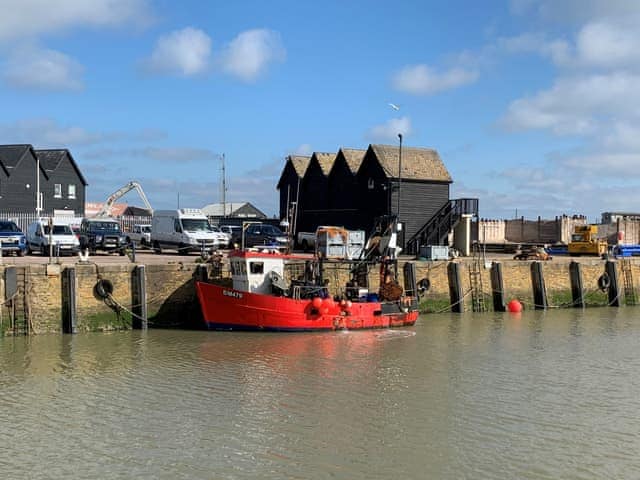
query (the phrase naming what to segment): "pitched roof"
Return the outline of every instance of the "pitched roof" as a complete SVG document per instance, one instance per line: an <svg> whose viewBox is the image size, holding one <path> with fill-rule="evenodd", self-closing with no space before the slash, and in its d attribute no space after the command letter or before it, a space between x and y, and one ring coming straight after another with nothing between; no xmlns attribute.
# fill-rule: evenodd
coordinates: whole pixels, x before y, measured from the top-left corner
<svg viewBox="0 0 640 480"><path fill-rule="evenodd" d="M402 147L402 178L406 179L439 181L452 183L452 179L437 151L428 148L406 147ZM392 178L398 178L399 147L391 145L372 145L370 147L388 176Z"/></svg>
<svg viewBox="0 0 640 480"><path fill-rule="evenodd" d="M69 150L67 149L49 149L47 150L35 150L35 153L39 159L45 171L52 172L56 170L65 157L68 157L72 166L76 171L79 178L85 186L88 184L81 172Z"/></svg>
<svg viewBox="0 0 640 480"><path fill-rule="evenodd" d="M281 174L276 188L280 189L283 181L285 173L287 169L288 165L291 165L295 173L299 179L303 178L306 171L310 162L310 157L306 156L294 155L290 155L286 157L286 161Z"/></svg>
<svg viewBox="0 0 640 480"><path fill-rule="evenodd" d="M323 173L326 177L328 175L335 160L336 154L332 153L314 152L311 158L315 157Z"/></svg>
<svg viewBox="0 0 640 480"><path fill-rule="evenodd" d="M225 204L219 203L210 204L206 205L201 209L205 215L214 217L229 216L234 216L236 212L244 207L247 207L256 211L256 215L265 217L267 216L249 202L226 202Z"/></svg>
<svg viewBox="0 0 640 480"><path fill-rule="evenodd" d="M290 160L298 177L302 178L306 172L311 159L309 156L291 155L287 158L289 162Z"/></svg>
<svg viewBox="0 0 640 480"><path fill-rule="evenodd" d="M363 160L367 150L346 148L341 148L340 150L343 154L349 168L354 175L359 168Z"/></svg>
<svg viewBox="0 0 640 480"><path fill-rule="evenodd" d="M9 172L16 167L27 151L32 147L28 144L21 144L19 145L0 145L0 161L5 169Z"/></svg>

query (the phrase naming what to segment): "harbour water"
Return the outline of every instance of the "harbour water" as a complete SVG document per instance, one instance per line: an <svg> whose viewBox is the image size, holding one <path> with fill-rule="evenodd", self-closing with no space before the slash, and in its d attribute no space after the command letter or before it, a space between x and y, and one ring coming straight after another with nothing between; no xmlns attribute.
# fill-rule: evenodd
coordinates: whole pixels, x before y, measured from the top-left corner
<svg viewBox="0 0 640 480"><path fill-rule="evenodd" d="M9 479L27 478L280 479L565 479L640 478L640 309L630 307L504 314L432 315L421 317L415 327L399 330L298 334L271 334L158 330L58 336L0 337L0 476Z"/></svg>

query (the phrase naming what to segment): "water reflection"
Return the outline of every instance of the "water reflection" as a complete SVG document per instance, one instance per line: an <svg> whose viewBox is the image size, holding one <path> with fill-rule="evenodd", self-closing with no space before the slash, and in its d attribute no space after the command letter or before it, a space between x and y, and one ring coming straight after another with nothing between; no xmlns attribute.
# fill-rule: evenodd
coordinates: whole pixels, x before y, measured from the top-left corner
<svg viewBox="0 0 640 480"><path fill-rule="evenodd" d="M160 331L0 339L0 443L5 446L0 461L4 478L79 478L639 478L640 470L635 453L640 445L640 418L637 402L640 391L640 357L637 353L640 330L636 308L557 311L424 316L411 329L326 333L279 334Z"/></svg>

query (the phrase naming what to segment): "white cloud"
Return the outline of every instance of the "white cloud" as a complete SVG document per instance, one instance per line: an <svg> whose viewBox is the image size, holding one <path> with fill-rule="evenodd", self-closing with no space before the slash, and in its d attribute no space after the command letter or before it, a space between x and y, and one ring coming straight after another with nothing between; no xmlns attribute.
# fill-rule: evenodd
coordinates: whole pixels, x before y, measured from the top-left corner
<svg viewBox="0 0 640 480"><path fill-rule="evenodd" d="M152 129L144 129L139 131L117 132L91 132L81 127L61 125L53 119L47 118L30 118L16 121L12 123L0 124L0 143L26 143L33 144L36 148L55 147L64 147L88 145L117 141L146 141L164 139L167 133Z"/></svg>
<svg viewBox="0 0 640 480"><path fill-rule="evenodd" d="M7 60L2 75L4 82L13 87L27 89L60 91L65 90L79 90L83 88L82 77L84 68L72 58L60 52L46 49L39 49L35 47L24 47L13 52Z"/></svg>
<svg viewBox="0 0 640 480"><path fill-rule="evenodd" d="M619 17L626 17L640 13L640 3L634 0L511 0L511 11L517 15L536 16L543 21L565 23L583 23L594 18Z"/></svg>
<svg viewBox="0 0 640 480"><path fill-rule="evenodd" d="M49 0L0 0L0 39L34 38L40 35L59 32L70 28L86 26L97 27L110 27L127 23L142 24L150 22L151 18L147 0L57 0L53 2Z"/></svg>
<svg viewBox="0 0 640 480"><path fill-rule="evenodd" d="M222 71L246 81L252 81L262 75L272 63L283 62L287 56L279 34L273 31L264 29L255 29L243 32L230 42L220 56L220 60Z"/></svg>
<svg viewBox="0 0 640 480"><path fill-rule="evenodd" d="M609 68L614 67L635 67L640 61L640 51L637 47L640 43L640 33L636 22L629 24L625 22L608 22L600 21L585 25L580 31L576 40L576 62L580 65Z"/></svg>
<svg viewBox="0 0 640 480"><path fill-rule="evenodd" d="M640 89L636 88L640 80L640 75L614 72L610 74L594 74L586 76L575 76L558 79L552 88L538 93L534 96L515 100L509 106L502 123L507 128L513 130L538 129L549 129L558 134L585 134L594 132L601 125L604 116L606 126L610 121L610 117L635 117L638 113L638 105L640 101Z"/></svg>
<svg viewBox="0 0 640 480"><path fill-rule="evenodd" d="M443 91L452 89L475 82L479 76L477 71L459 67L455 67L445 71L439 72L426 65L419 65L406 66L394 75L392 82L395 89L404 92L416 95L430 95Z"/></svg>
<svg viewBox="0 0 640 480"><path fill-rule="evenodd" d="M132 155L151 159L164 162L180 163L189 162L194 162L206 160L217 160L220 155L208 149L187 147L147 147L142 149L136 149L129 151Z"/></svg>
<svg viewBox="0 0 640 480"><path fill-rule="evenodd" d="M145 63L148 69L152 71L166 73L175 73L186 76L201 74L209 68L211 52L211 39L204 31L190 27L169 33L159 38L155 48L149 59Z"/></svg>
<svg viewBox="0 0 640 480"><path fill-rule="evenodd" d="M289 153L294 155L309 156L313 153L313 149L311 145L309 144L301 144L291 152Z"/></svg>
<svg viewBox="0 0 640 480"><path fill-rule="evenodd" d="M409 117L392 118L383 124L372 127L368 132L368 137L375 141L394 141L398 139L398 134L402 134L404 136L410 135L412 131L411 121Z"/></svg>

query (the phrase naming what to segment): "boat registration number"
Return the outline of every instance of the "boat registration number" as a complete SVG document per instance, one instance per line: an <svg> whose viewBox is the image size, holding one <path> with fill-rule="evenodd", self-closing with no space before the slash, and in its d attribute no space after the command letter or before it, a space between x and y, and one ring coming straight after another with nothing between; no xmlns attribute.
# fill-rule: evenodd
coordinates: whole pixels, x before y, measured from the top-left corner
<svg viewBox="0 0 640 480"><path fill-rule="evenodd" d="M226 296L232 297L237 299L241 299L243 296L243 294L239 292L227 290L223 290L223 295Z"/></svg>

